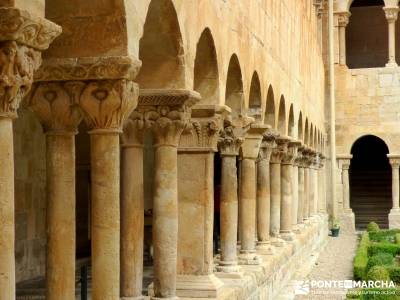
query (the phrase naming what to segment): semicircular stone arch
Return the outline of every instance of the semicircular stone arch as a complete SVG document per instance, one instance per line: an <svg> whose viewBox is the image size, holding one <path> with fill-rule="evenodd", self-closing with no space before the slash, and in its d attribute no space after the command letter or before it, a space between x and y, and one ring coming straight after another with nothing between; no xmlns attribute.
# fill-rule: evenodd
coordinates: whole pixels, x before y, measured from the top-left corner
<svg viewBox="0 0 400 300"><path fill-rule="evenodd" d="M197 44L195 61L194 66L194 82L193 86L194 90L200 93L202 98L200 104L219 104L219 77L217 57L216 50L213 37L209 28L206 28L202 33Z"/></svg>
<svg viewBox="0 0 400 300"><path fill-rule="evenodd" d="M278 132L282 135L286 135L286 111L285 100L284 96L281 96L278 111L278 115L277 128Z"/></svg>
<svg viewBox="0 0 400 300"><path fill-rule="evenodd" d="M276 121L275 123L276 116L275 101L273 89L272 85L270 85L268 89L266 103L264 115L264 124L270 125L273 128L275 128Z"/></svg>
<svg viewBox="0 0 400 300"><path fill-rule="evenodd" d="M238 58L236 54L233 54L231 57L228 68L226 84L225 97L225 105L229 106L232 111L232 115L233 119L237 118L243 114L244 106L243 81L242 77L242 73Z"/></svg>
<svg viewBox="0 0 400 300"><path fill-rule="evenodd" d="M262 104L261 87L260 80L258 75L256 71L255 71L252 76L251 84L250 88L249 99L248 116L252 117L257 121L261 121L262 119Z"/></svg>
<svg viewBox="0 0 400 300"><path fill-rule="evenodd" d="M142 88L150 89L185 88L185 83L184 51L181 31L176 11L172 0L152 0L149 6L143 30L143 35L140 40L139 45L139 58L142 62L142 66L136 80Z"/></svg>

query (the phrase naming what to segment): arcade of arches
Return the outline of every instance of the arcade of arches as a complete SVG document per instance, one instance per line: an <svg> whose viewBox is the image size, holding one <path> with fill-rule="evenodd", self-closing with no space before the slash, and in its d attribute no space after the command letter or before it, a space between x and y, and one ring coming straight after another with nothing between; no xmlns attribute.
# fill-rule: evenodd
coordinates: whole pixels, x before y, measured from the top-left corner
<svg viewBox="0 0 400 300"><path fill-rule="evenodd" d="M400 74L396 61L396 23L399 1L301 0L230 1L220 0L189 1L185 0L0 0L0 300L27 299L68 300L79 299L89 279L89 300L187 299L275 299L302 266L311 262L313 253L320 253L327 241L330 220L341 219L343 230L352 232L374 218L384 226L400 226L399 189L400 156L392 151L399 148L397 107L400 94ZM365 20L381 13L374 33L388 29L387 37L374 44L371 31L361 40Z"/></svg>

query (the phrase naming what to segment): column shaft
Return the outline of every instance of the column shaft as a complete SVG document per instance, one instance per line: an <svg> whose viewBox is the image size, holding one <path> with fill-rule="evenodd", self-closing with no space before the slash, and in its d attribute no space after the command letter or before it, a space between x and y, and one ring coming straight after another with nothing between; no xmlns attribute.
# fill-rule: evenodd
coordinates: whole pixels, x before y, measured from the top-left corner
<svg viewBox="0 0 400 300"><path fill-rule="evenodd" d="M315 201L316 197L315 192L315 169L311 167L309 169L309 203L308 216L310 216L314 215L315 211Z"/></svg>
<svg viewBox="0 0 400 300"><path fill-rule="evenodd" d="M344 210L346 212L350 210L350 204L349 185L349 173L348 168L343 168L342 170L342 174L343 192Z"/></svg>
<svg viewBox="0 0 400 300"><path fill-rule="evenodd" d="M14 204L14 163L13 140L13 127L11 118L4 118L0 117L0 202L0 223L1 221L0 231L0 300L10 300L15 299L15 259L14 252L15 233Z"/></svg>
<svg viewBox="0 0 400 300"><path fill-rule="evenodd" d="M310 200L309 189L310 169L307 167L305 167L304 170L304 184L303 203L303 217L304 219L308 219L309 217L309 206Z"/></svg>
<svg viewBox="0 0 400 300"><path fill-rule="evenodd" d="M269 241L270 229L270 174L269 161L265 159L258 160L257 169L257 227L258 243L261 244L265 242Z"/></svg>
<svg viewBox="0 0 400 300"><path fill-rule="evenodd" d="M392 165L392 193L393 209L399 209L399 165Z"/></svg>
<svg viewBox="0 0 400 300"><path fill-rule="evenodd" d="M389 47L388 45L389 51L389 57L388 64L396 64L395 49L395 22L393 21L389 21L388 26L388 31Z"/></svg>
<svg viewBox="0 0 400 300"><path fill-rule="evenodd" d="M291 175L293 170L292 165L288 164L282 164L281 167L281 207L280 232L287 233L291 231L292 227L292 219L291 215L292 203L292 179Z"/></svg>
<svg viewBox="0 0 400 300"><path fill-rule="evenodd" d="M133 146L123 146L121 156L121 251L121 295L122 299L129 299L141 297L142 293L143 261L143 246L144 224L144 201L143 178L143 147L139 145Z"/></svg>
<svg viewBox="0 0 400 300"><path fill-rule="evenodd" d="M299 165L298 172L298 204L299 202L298 208L297 223L303 223L304 213L304 167L300 166Z"/></svg>
<svg viewBox="0 0 400 300"><path fill-rule="evenodd" d="M270 232L272 236L277 237L279 236L280 228L280 213L281 191L281 163L272 163L270 164L271 194L271 202L270 207L271 205L270 218Z"/></svg>
<svg viewBox="0 0 400 300"><path fill-rule="evenodd" d="M242 209L240 222L241 238L241 252L244 253L255 252L255 244L256 206L256 180L255 159L243 158L241 162L242 165L241 170L241 182L240 197L242 205L241 206Z"/></svg>
<svg viewBox="0 0 400 300"><path fill-rule="evenodd" d="M101 131L90 131L91 151L92 204L92 232L92 300L114 300L119 299L120 295L120 184L120 156L119 133L114 131L107 132Z"/></svg>
<svg viewBox="0 0 400 300"><path fill-rule="evenodd" d="M154 291L155 297L164 298L174 298L176 293L177 257L178 221L177 179L177 147L171 145L159 144L155 146L155 167L154 188L153 211L153 235L154 257L154 273L155 277L154 286Z"/></svg>
<svg viewBox="0 0 400 300"><path fill-rule="evenodd" d="M339 64L342 65L346 65L346 27L342 25L338 27L339 31Z"/></svg>
<svg viewBox="0 0 400 300"><path fill-rule="evenodd" d="M298 182L299 178L299 169L298 165L293 165L292 170L292 187L291 185L292 194L291 192L292 198L292 206L291 211L292 217L291 215L292 221L292 225L296 225L298 222L298 218L299 198L299 192L298 194L299 184Z"/></svg>
<svg viewBox="0 0 400 300"><path fill-rule="evenodd" d="M46 299L51 300L69 300L75 298L75 246L76 242L75 233L75 166L75 139L74 134L65 134L61 135L48 133L46 137L47 147L47 218L47 242L46 265Z"/></svg>
<svg viewBox="0 0 400 300"><path fill-rule="evenodd" d="M221 259L218 267L216 268L220 271L224 271L231 266L237 266L237 242L238 220L238 212L237 179L236 156L222 156L221 173L221 183L220 206L220 226L221 234L220 232L221 244Z"/></svg>

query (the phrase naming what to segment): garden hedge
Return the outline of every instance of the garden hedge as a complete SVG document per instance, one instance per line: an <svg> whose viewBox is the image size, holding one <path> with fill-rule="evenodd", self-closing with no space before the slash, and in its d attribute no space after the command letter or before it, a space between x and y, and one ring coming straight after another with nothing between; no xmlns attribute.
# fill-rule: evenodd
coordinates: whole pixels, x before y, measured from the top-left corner
<svg viewBox="0 0 400 300"><path fill-rule="evenodd" d="M361 238L360 243L355 256L354 261L354 276L356 280L362 280L366 274L366 268L368 260L368 254L369 236L367 232L361 236Z"/></svg>

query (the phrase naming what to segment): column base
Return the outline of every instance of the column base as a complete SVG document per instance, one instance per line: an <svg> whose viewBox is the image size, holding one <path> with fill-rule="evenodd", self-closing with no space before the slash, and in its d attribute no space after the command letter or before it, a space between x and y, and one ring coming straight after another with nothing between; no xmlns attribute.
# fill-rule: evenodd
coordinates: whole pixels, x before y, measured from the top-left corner
<svg viewBox="0 0 400 300"><path fill-rule="evenodd" d="M395 62L390 62L386 63L385 67L390 68L394 68L398 67L398 64Z"/></svg>
<svg viewBox="0 0 400 300"><path fill-rule="evenodd" d="M237 262L232 262L232 264L229 264L229 263L225 265L221 264L216 266L216 268L217 272L213 273L219 278L238 279L242 279L244 275L242 271L241 270L240 266L238 266Z"/></svg>
<svg viewBox="0 0 400 300"><path fill-rule="evenodd" d="M220 289L224 283L213 274L208 275L177 275L177 285L176 292L179 297L202 298L218 298Z"/></svg>
<svg viewBox="0 0 400 300"><path fill-rule="evenodd" d="M146 298L143 296L139 296L135 297L121 297L120 300L143 300Z"/></svg>
<svg viewBox="0 0 400 300"><path fill-rule="evenodd" d="M151 295L150 300L179 300L179 298L177 296L164 298L156 297L152 296Z"/></svg>
<svg viewBox="0 0 400 300"><path fill-rule="evenodd" d="M347 233L354 234L355 232L355 218L354 214L351 209L347 209L349 210L345 210L343 213L339 218L340 222L340 231L343 233Z"/></svg>
<svg viewBox="0 0 400 300"><path fill-rule="evenodd" d="M388 216L389 222L389 229L398 228L400 228L400 209L398 208L394 208L396 209L391 209L391 210Z"/></svg>
<svg viewBox="0 0 400 300"><path fill-rule="evenodd" d="M293 232L291 231L281 231L280 236L283 240L288 241L293 241L295 236Z"/></svg>
<svg viewBox="0 0 400 300"><path fill-rule="evenodd" d="M293 232L296 234L301 234L305 228L305 224L303 223L299 223L301 224L297 224L293 226Z"/></svg>
<svg viewBox="0 0 400 300"><path fill-rule="evenodd" d="M262 262L262 260L257 254L254 249L254 251L244 251L240 253L239 258L239 264L244 265L260 265Z"/></svg>
<svg viewBox="0 0 400 300"><path fill-rule="evenodd" d="M283 240L280 236L276 236L276 237L271 238L271 244L274 246L279 248L280 247L284 247L286 243L285 240Z"/></svg>
<svg viewBox="0 0 400 300"><path fill-rule="evenodd" d="M264 255L272 255L275 253L274 248L271 243L270 241L260 241L257 243L256 250L257 252Z"/></svg>

